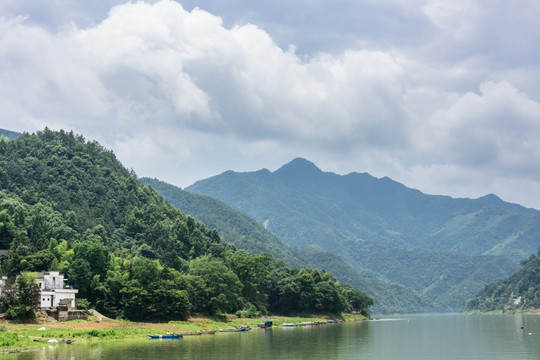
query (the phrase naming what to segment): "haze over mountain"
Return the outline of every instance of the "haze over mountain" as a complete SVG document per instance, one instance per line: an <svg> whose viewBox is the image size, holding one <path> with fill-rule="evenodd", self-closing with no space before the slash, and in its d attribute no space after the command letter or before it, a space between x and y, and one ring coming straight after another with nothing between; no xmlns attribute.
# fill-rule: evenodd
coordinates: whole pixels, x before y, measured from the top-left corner
<svg viewBox="0 0 540 360"><path fill-rule="evenodd" d="M427 195L387 178L378 179L365 173L352 173L343 176L321 171L312 163L304 159L296 159L273 172L264 169L256 172L238 173L231 171L196 183L184 190L214 197L251 216L291 247L313 246L335 253L359 271L372 271L411 288L436 305L448 310L460 309L463 301L474 295L486 284L499 277L507 276L518 269L518 261L536 251L539 245L540 223L540 211L504 202L493 194L477 199L457 199L446 196Z"/></svg>

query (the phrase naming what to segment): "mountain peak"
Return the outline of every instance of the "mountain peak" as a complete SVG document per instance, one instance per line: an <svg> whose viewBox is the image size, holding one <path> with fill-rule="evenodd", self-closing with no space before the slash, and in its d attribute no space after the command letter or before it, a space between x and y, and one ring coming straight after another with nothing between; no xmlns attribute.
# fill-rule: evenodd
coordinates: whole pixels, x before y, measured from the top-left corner
<svg viewBox="0 0 540 360"><path fill-rule="evenodd" d="M496 195L491 193L477 199L486 202L498 204L503 203L503 200Z"/></svg>
<svg viewBox="0 0 540 360"><path fill-rule="evenodd" d="M291 161L280 168L273 173L278 174L289 174L293 173L295 174L304 175L316 173L320 173L321 171L315 164L306 159L302 158L296 158Z"/></svg>

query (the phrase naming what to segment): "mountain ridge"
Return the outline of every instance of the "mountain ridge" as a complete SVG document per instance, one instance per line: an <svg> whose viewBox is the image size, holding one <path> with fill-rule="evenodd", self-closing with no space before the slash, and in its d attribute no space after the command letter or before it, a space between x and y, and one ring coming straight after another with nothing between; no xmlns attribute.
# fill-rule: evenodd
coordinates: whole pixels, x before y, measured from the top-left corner
<svg viewBox="0 0 540 360"><path fill-rule="evenodd" d="M283 243L263 226L248 216L230 207L221 201L207 196L189 193L175 186L156 179L146 178L140 178L139 182L151 187L170 203L183 212L192 216L210 228L215 228L223 240L234 245L238 248L257 253L268 252L277 259L287 261L293 266L298 267L302 266L322 269L331 272L340 282L349 284L363 290L375 300L372 311L386 313L407 312L412 313L424 310L435 311L440 310L424 299L413 290L372 273L362 273L351 266L335 254L315 247L292 249ZM393 300L401 298L401 304Z"/></svg>
<svg viewBox="0 0 540 360"><path fill-rule="evenodd" d="M184 190L202 194L222 200L230 206L251 216L258 222L267 224L269 230L289 246L300 248L313 245L337 254L360 271L371 270L414 289L425 296L438 299L450 310L459 310L462 302L491 280L488 276L472 276L482 269L490 269L493 275L506 276L517 269L519 260L534 252L538 244L536 235L540 233L540 212L511 204L489 195L478 199L453 198L441 195L427 195L416 189L412 189L387 177L376 178L366 173L354 172L342 175L322 171L308 160L297 158L271 173L266 172L262 175L257 172L227 173L199 181ZM376 260L396 258L395 253L402 253L413 259L420 257L426 259L427 263L412 265L383 262ZM423 266L433 270L433 274L426 274L418 270ZM446 295L453 297L451 301L443 300ZM455 267L459 274L453 274Z"/></svg>

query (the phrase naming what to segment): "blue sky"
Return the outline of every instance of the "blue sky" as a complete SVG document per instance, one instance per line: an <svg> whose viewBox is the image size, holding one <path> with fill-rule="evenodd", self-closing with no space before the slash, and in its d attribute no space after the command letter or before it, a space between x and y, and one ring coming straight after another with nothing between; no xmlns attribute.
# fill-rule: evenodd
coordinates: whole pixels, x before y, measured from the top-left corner
<svg viewBox="0 0 540 360"><path fill-rule="evenodd" d="M44 128L73 130L112 149L126 167L133 168L138 175L156 177L182 187L227 170L250 171L265 168L274 170L295 157L306 157L327 172L366 172L379 177L386 176L427 193L476 198L491 193L525 206L540 208L540 28L540 1L423 0L391 0L201 1L91 2L87 1L5 0L0 5L0 128L32 132Z"/></svg>

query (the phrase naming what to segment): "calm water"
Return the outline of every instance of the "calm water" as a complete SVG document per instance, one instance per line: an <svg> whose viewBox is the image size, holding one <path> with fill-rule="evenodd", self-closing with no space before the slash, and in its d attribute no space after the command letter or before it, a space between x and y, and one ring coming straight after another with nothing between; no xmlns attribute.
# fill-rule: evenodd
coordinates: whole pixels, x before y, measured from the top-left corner
<svg viewBox="0 0 540 360"><path fill-rule="evenodd" d="M289 328L274 328L270 330L255 329L247 333L219 333L215 335L189 336L181 340L146 340L96 345L57 345L41 351L5 356L1 359L142 359L146 360L155 359L412 359L451 359L500 360L540 359L540 315L413 315L378 320L321 326Z"/></svg>

